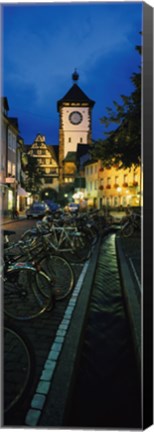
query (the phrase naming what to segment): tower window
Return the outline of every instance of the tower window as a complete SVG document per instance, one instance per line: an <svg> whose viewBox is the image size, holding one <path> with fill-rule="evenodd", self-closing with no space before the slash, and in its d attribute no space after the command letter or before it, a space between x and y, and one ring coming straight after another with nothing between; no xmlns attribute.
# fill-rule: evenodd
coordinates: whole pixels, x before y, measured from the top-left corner
<svg viewBox="0 0 154 432"><path fill-rule="evenodd" d="M83 138L80 138L80 143L84 142L83 141Z"/></svg>
<svg viewBox="0 0 154 432"><path fill-rule="evenodd" d="M68 140L69 144L71 141L71 137L69 137Z"/></svg>

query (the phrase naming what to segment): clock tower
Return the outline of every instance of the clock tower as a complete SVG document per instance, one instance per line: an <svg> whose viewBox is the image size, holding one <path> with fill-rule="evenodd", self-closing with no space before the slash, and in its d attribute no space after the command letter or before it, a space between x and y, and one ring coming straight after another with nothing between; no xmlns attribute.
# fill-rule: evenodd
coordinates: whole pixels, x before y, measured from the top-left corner
<svg viewBox="0 0 154 432"><path fill-rule="evenodd" d="M92 127L91 123L92 109L95 103L95 102L88 97L80 88L77 83L79 76L76 70L72 75L73 84L69 91L65 95L63 98L58 101L57 105L57 109L59 113L59 118L60 122L59 129L59 163L62 171L63 162L70 151L71 152L76 152L78 144L91 144L91 139Z"/></svg>

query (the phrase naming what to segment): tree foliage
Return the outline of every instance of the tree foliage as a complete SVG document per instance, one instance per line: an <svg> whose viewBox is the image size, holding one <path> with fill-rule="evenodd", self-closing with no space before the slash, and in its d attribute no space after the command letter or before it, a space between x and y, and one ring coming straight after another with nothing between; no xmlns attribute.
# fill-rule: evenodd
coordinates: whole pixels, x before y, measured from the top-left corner
<svg viewBox="0 0 154 432"><path fill-rule="evenodd" d="M27 191L33 193L31 194L36 194L39 192L40 188L40 187L43 183L43 175L44 173L37 160L37 159L28 154L25 154L23 158L23 167L25 174L25 178L24 182L25 182L24 186Z"/></svg>
<svg viewBox="0 0 154 432"><path fill-rule="evenodd" d="M107 115L101 119L101 123L107 127L113 123L118 125L117 129L105 133L107 139L101 140L101 139L93 143L91 152L92 156L103 161L104 166L118 164L119 168L128 168L132 166L139 166L141 162L141 73L140 69L138 73L133 73L130 78L135 88L129 96L121 95L122 103L120 104L113 100L113 108L107 108ZM136 49L141 55L141 47L136 45Z"/></svg>

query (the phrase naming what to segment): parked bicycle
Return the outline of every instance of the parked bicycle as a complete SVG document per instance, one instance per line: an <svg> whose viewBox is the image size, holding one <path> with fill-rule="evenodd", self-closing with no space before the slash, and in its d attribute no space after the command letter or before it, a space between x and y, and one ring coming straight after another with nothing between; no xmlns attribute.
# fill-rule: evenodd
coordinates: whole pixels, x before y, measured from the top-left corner
<svg viewBox="0 0 154 432"><path fill-rule="evenodd" d="M51 252L56 254L61 255L66 259L72 262L77 262L75 263L83 262L89 258L90 258L92 251L90 242L85 232L79 230L77 226L71 226L70 222L69 225L66 219L55 219L51 216L46 216L48 217L43 218L42 222L36 224L35 228L28 230L22 235L22 239L30 241L31 245L35 245L39 239L40 236L45 239L46 243L49 247Z"/></svg>
<svg viewBox="0 0 154 432"><path fill-rule="evenodd" d="M37 236L34 237L35 241L33 241L33 236L30 239L26 237L26 239L18 241L16 244L7 243L8 246L6 251L10 258L16 261L25 261L31 262L41 270L48 276L49 280L49 284L39 284L38 287L44 297L50 297L52 291L53 297L53 301L62 300L66 298L70 293L74 287L75 279L74 273L72 268L70 264L66 259L62 257L57 255L53 255L51 252L50 242L47 244L43 235L38 231ZM18 247L18 254L17 256L17 250L14 257L15 246Z"/></svg>
<svg viewBox="0 0 154 432"><path fill-rule="evenodd" d="M0 277L3 284L4 313L10 317L19 320L28 320L38 316L47 310L50 310L53 306L53 294L51 287L52 282L50 277L39 267L35 261L27 262L19 261L19 256L10 255L10 250L19 246L19 242L13 244L9 247L4 247L4 259L2 260ZM48 291L48 297L42 294L43 290Z"/></svg>
<svg viewBox="0 0 154 432"><path fill-rule="evenodd" d="M35 364L35 358L33 348L30 343L30 342L22 330L18 328L13 324L8 322L4 322L3 337L3 369L4 373L3 384L4 393L3 404L3 408L4 416L9 416L12 411L26 396L27 392L32 384L34 368Z"/></svg>
<svg viewBox="0 0 154 432"><path fill-rule="evenodd" d="M133 212L133 213L129 215L124 218L123 219L121 223L122 223L120 231L120 235L121 235L124 237L129 237L136 231L141 231L141 215Z"/></svg>

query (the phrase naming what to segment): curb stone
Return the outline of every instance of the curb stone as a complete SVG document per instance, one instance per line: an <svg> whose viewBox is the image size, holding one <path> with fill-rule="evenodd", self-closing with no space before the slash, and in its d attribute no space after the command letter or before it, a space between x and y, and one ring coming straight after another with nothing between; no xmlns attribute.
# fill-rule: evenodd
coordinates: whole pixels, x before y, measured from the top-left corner
<svg viewBox="0 0 154 432"><path fill-rule="evenodd" d="M16 219L8 219L4 220L6 219L2 220L1 218L0 224L0 228L4 227L2 226L4 225L12 223L21 222L19 221L27 220L27 218L23 216L20 217Z"/></svg>

